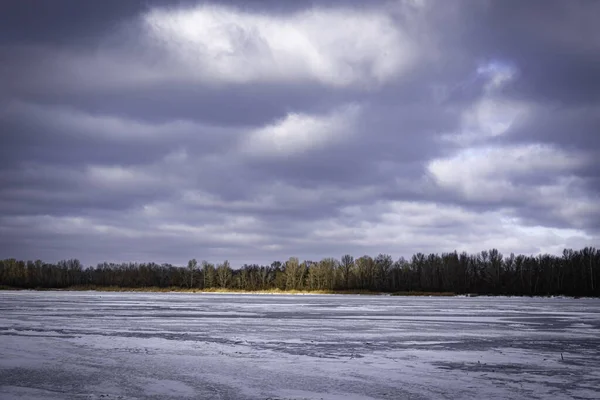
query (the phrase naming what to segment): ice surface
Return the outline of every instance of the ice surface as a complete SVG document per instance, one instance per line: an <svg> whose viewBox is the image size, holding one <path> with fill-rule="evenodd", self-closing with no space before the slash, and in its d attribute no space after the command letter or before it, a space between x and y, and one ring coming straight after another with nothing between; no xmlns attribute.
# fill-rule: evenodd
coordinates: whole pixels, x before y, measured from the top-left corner
<svg viewBox="0 0 600 400"><path fill-rule="evenodd" d="M67 292L0 292L0 399L156 399L179 398L222 399L600 399L600 301L593 299L541 298L442 298L371 296L315 296Z"/></svg>

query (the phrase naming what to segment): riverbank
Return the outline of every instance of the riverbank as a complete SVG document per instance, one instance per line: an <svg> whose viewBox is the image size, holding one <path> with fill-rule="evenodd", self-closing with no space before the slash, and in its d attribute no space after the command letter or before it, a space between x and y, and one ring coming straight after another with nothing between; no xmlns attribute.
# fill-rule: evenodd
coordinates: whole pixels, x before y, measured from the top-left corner
<svg viewBox="0 0 600 400"><path fill-rule="evenodd" d="M0 286L0 290L23 290L46 291L87 291L110 292L129 292L172 293L196 293L239 294L304 295L359 295L382 296L455 296L455 293L447 292L423 292L419 291L409 292L377 292L365 290L282 290L278 289L260 290L243 290L223 288L211 288L207 289L170 287L149 287L133 288L113 286L76 286L65 288L34 288L28 289L5 286Z"/></svg>

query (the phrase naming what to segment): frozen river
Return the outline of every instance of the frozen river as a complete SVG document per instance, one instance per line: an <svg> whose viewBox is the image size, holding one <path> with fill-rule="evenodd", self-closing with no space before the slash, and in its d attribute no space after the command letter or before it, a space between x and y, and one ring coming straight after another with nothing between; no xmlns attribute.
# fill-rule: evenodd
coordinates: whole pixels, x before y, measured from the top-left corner
<svg viewBox="0 0 600 400"><path fill-rule="evenodd" d="M177 398L224 399L600 399L600 301L595 299L467 298L435 298L364 296L314 296L65 292L0 292L0 399L158 399Z"/></svg>

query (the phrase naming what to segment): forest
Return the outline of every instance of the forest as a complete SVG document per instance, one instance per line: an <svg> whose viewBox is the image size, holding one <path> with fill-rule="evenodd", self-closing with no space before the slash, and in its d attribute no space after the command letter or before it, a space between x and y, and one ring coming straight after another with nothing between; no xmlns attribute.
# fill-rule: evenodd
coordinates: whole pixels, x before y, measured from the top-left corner
<svg viewBox="0 0 600 400"><path fill-rule="evenodd" d="M0 260L0 286L4 288L39 289L64 289L81 287L98 288L115 287L132 288L208 289L255 291L266 290L340 292L349 291L403 293L417 292L467 294L513 295L539 296L543 295L600 296L600 252L591 246L577 251L565 249L561 256L549 255L526 256L512 254L505 256L495 249L472 254L454 252L428 255L417 253L409 259L401 258L395 261L390 255L380 254L374 258L366 255L356 258L346 254L339 259L327 258L318 261L301 261L295 256L284 262L276 261L268 265L245 264L239 268L233 268L228 261L217 264L191 259L186 266L150 263L101 263L94 267L85 267L76 259L64 260L54 264L41 261Z"/></svg>

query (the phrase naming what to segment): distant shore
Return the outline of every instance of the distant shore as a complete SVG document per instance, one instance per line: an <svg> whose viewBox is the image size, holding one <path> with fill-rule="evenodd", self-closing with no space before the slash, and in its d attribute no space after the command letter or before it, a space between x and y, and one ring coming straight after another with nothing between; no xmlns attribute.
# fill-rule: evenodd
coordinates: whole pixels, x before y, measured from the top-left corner
<svg viewBox="0 0 600 400"><path fill-rule="evenodd" d="M204 293L227 294L245 294L298 295L359 295L382 296L436 296L444 297L457 296L458 294L450 292L423 292L419 291L407 292L376 292L365 290L282 290L278 289L264 290L246 290L230 289L212 288L206 289L194 288L164 287L144 287L138 288L107 286L76 286L65 288L20 288L5 286L0 286L0 290L16 290L21 291L25 290L40 291L86 291L109 292L137 292L160 293L195 293L200 294Z"/></svg>
<svg viewBox="0 0 600 400"><path fill-rule="evenodd" d="M252 294L269 295L353 295L376 296L392 296L396 297L400 296L413 297L534 297L545 298L549 297L578 298L597 298L586 296L552 295L520 295L508 294L474 293L432 292L415 291L401 292L379 292L364 290L282 290L278 289L262 290L244 290L225 288L210 288L206 289L194 288L193 289L176 287L142 287L138 288L111 286L74 286L66 288L22 288L0 285L0 291L70 291L75 292L90 291L112 293L118 292L129 293L173 293L218 294L233 294L248 295Z"/></svg>

